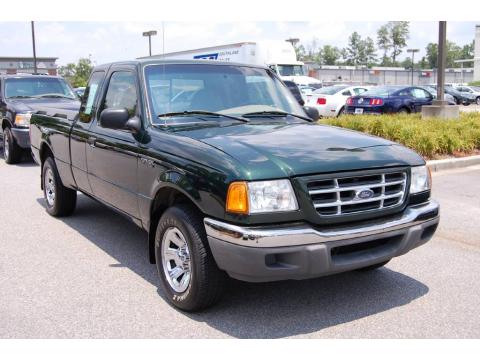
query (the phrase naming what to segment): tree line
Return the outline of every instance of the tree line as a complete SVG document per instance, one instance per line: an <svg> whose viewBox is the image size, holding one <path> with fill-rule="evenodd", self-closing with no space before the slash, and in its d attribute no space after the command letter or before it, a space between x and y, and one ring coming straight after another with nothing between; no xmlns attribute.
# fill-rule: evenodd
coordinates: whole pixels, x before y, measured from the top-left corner
<svg viewBox="0 0 480 360"><path fill-rule="evenodd" d="M402 62L397 59L401 55L407 46L407 41L410 35L409 22L405 21L390 21L380 27L377 31L375 40L370 37L363 38L357 31L353 32L349 37L347 46L344 48L328 45L319 46L319 41L315 38L306 45L301 44L295 46L297 57L300 61L313 61L323 65L340 65L363 66L371 67L374 66L401 66L407 68L412 68L412 58L406 57ZM447 67L452 68L461 66L455 60L474 58L474 40L469 44L461 46L453 42L447 40ZM414 65L414 68L437 68L438 45L435 43L428 43L425 49L426 55L417 60Z"/></svg>

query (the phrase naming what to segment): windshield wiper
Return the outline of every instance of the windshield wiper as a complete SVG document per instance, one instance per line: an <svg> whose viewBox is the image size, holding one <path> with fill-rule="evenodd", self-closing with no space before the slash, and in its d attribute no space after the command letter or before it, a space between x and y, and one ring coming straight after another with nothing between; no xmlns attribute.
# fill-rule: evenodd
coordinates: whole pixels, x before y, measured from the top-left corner
<svg viewBox="0 0 480 360"><path fill-rule="evenodd" d="M76 99L62 94L42 94L40 95L33 96L36 98L61 98Z"/></svg>
<svg viewBox="0 0 480 360"><path fill-rule="evenodd" d="M223 117L238 121L245 122L249 122L249 120L247 119L242 118L234 116L228 115L222 113L205 111L201 110L190 110L192 111L174 112L170 112L158 115L158 118L168 117L181 116L204 115L208 116Z"/></svg>
<svg viewBox="0 0 480 360"><path fill-rule="evenodd" d="M306 117L292 113L285 112L272 110L273 111L260 111L247 113L242 115L244 117L251 117L272 116L291 116L310 122L314 121L310 118Z"/></svg>
<svg viewBox="0 0 480 360"><path fill-rule="evenodd" d="M6 97L9 99L24 98L33 98L32 96L20 95L15 95L17 96L12 96Z"/></svg>

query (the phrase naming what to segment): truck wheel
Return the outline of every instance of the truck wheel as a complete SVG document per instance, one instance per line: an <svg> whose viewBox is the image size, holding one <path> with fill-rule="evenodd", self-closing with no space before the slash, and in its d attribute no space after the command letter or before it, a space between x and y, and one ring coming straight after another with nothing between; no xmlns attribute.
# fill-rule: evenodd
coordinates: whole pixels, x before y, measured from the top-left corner
<svg viewBox="0 0 480 360"><path fill-rule="evenodd" d="M5 162L8 164L14 164L19 162L21 158L22 153L22 149L18 146L13 136L10 128L6 127L4 130L3 139L3 150Z"/></svg>
<svg viewBox="0 0 480 360"><path fill-rule="evenodd" d="M72 214L76 205L77 193L75 190L67 188L62 184L57 168L54 161L51 157L48 157L43 164L42 173L44 197L45 199L47 212L51 215L57 217L67 216Z"/></svg>
<svg viewBox="0 0 480 360"><path fill-rule="evenodd" d="M197 311L209 307L218 301L222 295L226 280L226 275L218 268L210 251L204 227L202 218L196 209L188 205L176 205L166 210L160 219L155 236L155 249L156 265L164 291L170 302L177 307L186 311Z"/></svg>
<svg viewBox="0 0 480 360"><path fill-rule="evenodd" d="M387 264L390 260L389 258L389 260L376 264L368 266L363 268L357 269L359 271L369 271L377 269L382 267Z"/></svg>

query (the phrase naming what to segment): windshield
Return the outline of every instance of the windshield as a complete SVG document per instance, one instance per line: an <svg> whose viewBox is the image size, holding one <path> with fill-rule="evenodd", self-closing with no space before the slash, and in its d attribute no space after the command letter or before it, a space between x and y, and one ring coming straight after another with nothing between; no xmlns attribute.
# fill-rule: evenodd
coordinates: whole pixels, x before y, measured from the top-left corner
<svg viewBox="0 0 480 360"><path fill-rule="evenodd" d="M348 87L349 86L345 86L337 85L336 86L332 86L324 87L314 91L313 93L315 94L332 95L333 95L344 89Z"/></svg>
<svg viewBox="0 0 480 360"><path fill-rule="evenodd" d="M5 98L26 97L57 96L65 97L73 99L76 98L73 92L64 80L60 78L53 78L39 76L20 78L22 77L7 78L5 81Z"/></svg>
<svg viewBox="0 0 480 360"><path fill-rule="evenodd" d="M303 67L303 65L282 65L278 64L277 67L278 67L278 71L281 76L303 76L305 75Z"/></svg>
<svg viewBox="0 0 480 360"><path fill-rule="evenodd" d="M160 114L191 111L206 111L235 116L241 116L247 113L263 111L280 111L305 116L305 113L285 85L269 71L261 68L255 68L244 66L200 64L168 64L164 65L149 65L145 67L145 81L147 86L148 98L154 123L164 122L166 118L156 119Z"/></svg>

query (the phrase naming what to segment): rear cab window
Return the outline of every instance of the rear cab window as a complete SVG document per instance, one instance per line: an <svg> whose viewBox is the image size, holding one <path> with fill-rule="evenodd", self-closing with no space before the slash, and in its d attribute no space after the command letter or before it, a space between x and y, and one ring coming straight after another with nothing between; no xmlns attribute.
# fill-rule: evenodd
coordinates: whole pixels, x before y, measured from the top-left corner
<svg viewBox="0 0 480 360"><path fill-rule="evenodd" d="M84 123L89 123L92 118L92 114L94 114L95 105L103 83L105 76L105 71L97 71L93 72L91 76L83 97L82 104L80 112L80 121Z"/></svg>

